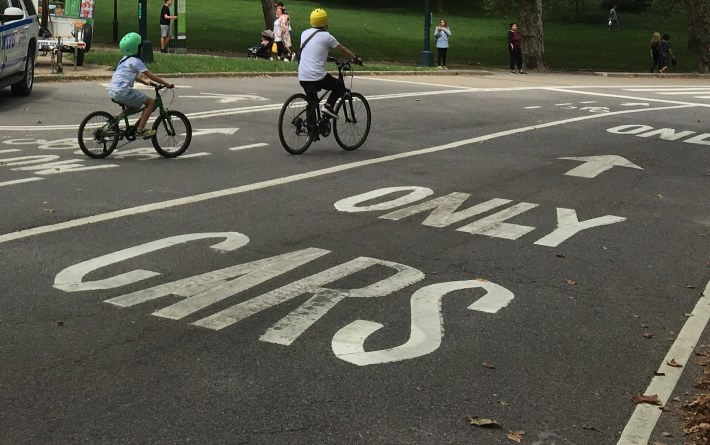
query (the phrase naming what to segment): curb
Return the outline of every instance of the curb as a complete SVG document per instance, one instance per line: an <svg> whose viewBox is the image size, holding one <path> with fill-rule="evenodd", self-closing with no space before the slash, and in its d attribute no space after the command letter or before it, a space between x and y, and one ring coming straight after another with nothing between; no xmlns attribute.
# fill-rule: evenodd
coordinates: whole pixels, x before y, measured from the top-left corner
<svg viewBox="0 0 710 445"><path fill-rule="evenodd" d="M180 78L218 78L241 77L249 78L254 77L293 77L298 74L295 72L204 72L200 73L155 73L161 77ZM492 71L478 70L457 70L453 69L445 71L357 71L358 76L396 76L407 75L416 76L431 75L464 76L483 76L494 75ZM110 80L114 72L107 70L107 73L95 72L90 72L71 74L62 73L60 74L39 74L35 72L34 82L62 82L79 81L102 80Z"/></svg>

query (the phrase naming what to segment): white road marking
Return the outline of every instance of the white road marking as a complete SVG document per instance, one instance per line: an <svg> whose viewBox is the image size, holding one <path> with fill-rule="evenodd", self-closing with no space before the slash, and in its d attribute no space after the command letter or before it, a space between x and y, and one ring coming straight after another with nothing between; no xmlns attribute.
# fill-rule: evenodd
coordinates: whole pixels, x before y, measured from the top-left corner
<svg viewBox="0 0 710 445"><path fill-rule="evenodd" d="M529 107L524 107L524 109L538 109L543 107L540 106L527 106Z"/></svg>
<svg viewBox="0 0 710 445"><path fill-rule="evenodd" d="M251 148L255 148L264 146L268 146L268 143L253 143L255 144L250 144L241 146L233 147L229 148L229 150L235 151L248 149Z"/></svg>
<svg viewBox="0 0 710 445"><path fill-rule="evenodd" d="M288 176L206 193L114 211L102 214L66 221L52 225L42 226L0 235L0 244L11 241L86 225L195 203L214 199L282 185L387 162L444 151L512 135L526 132L594 119L644 112L661 111L680 108L700 107L699 103L674 106L620 111L603 114L593 114L512 129L453 142L447 144L355 162Z"/></svg>
<svg viewBox="0 0 710 445"><path fill-rule="evenodd" d="M573 169L566 172L565 175L586 178L594 178L603 172L611 169L616 166L638 169L644 170L641 167L620 156L614 155L600 155L598 156L576 157L562 157L556 159L583 161L583 164Z"/></svg>
<svg viewBox="0 0 710 445"><path fill-rule="evenodd" d="M664 374L654 377L644 394L649 395L657 394L662 404L666 405L682 373L683 369L687 368L688 362L698 342L710 319L710 282L708 282L691 315L685 323L679 334L660 365L658 372ZM617 445L632 445L647 444L656 424L662 413L658 406L647 404L638 404L625 428ZM667 365L672 359L684 366L680 368Z"/></svg>
<svg viewBox="0 0 710 445"><path fill-rule="evenodd" d="M42 180L45 178L37 177L29 177L31 178L26 178L22 179L0 182L0 186L16 185L17 184L35 181Z"/></svg>

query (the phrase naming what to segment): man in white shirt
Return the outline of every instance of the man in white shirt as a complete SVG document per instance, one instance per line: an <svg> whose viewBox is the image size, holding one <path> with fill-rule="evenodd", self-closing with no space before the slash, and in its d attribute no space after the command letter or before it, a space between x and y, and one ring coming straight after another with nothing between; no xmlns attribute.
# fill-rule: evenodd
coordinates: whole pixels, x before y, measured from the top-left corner
<svg viewBox="0 0 710 445"><path fill-rule="evenodd" d="M308 88L318 88L332 91L331 92L323 108L323 113L335 119L339 118L334 110L335 103L342 97L346 90L344 82L327 73L325 69L328 53L331 48L337 49L350 59L359 60L357 56L348 49L340 44L327 30L328 24L328 15L324 9L319 8L312 11L310 15L311 28L304 31L301 36L301 47L298 71L298 79L304 90Z"/></svg>

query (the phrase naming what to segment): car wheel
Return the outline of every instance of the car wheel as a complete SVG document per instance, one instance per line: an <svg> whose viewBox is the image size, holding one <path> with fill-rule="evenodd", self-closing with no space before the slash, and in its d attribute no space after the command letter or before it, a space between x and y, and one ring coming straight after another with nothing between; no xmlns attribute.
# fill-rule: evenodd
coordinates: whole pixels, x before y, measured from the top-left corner
<svg viewBox="0 0 710 445"><path fill-rule="evenodd" d="M31 93L34 81L34 69L35 65L34 48L30 47L28 51L25 68L24 77L18 82L11 85L12 95L28 97Z"/></svg>

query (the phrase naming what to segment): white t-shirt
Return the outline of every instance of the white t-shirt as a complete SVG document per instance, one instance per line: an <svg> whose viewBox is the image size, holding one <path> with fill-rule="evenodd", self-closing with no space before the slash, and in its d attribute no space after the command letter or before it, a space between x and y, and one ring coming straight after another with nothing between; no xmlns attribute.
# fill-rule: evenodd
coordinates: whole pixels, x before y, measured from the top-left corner
<svg viewBox="0 0 710 445"><path fill-rule="evenodd" d="M298 69L298 77L299 81L317 81L322 79L326 76L325 64L327 60L329 49L336 48L339 44L337 40L331 34L326 31L321 31L311 38L300 53L300 59ZM304 31L301 35L301 45L315 32L319 29L311 28Z"/></svg>
<svg viewBox="0 0 710 445"><path fill-rule="evenodd" d="M273 30L275 38L273 41L278 42L282 41L281 33L280 31L279 18L276 18L273 25Z"/></svg>
<svg viewBox="0 0 710 445"><path fill-rule="evenodd" d="M138 74L148 71L147 67L139 57L129 57L121 60L112 77L109 87L110 90L133 88L135 80Z"/></svg>

